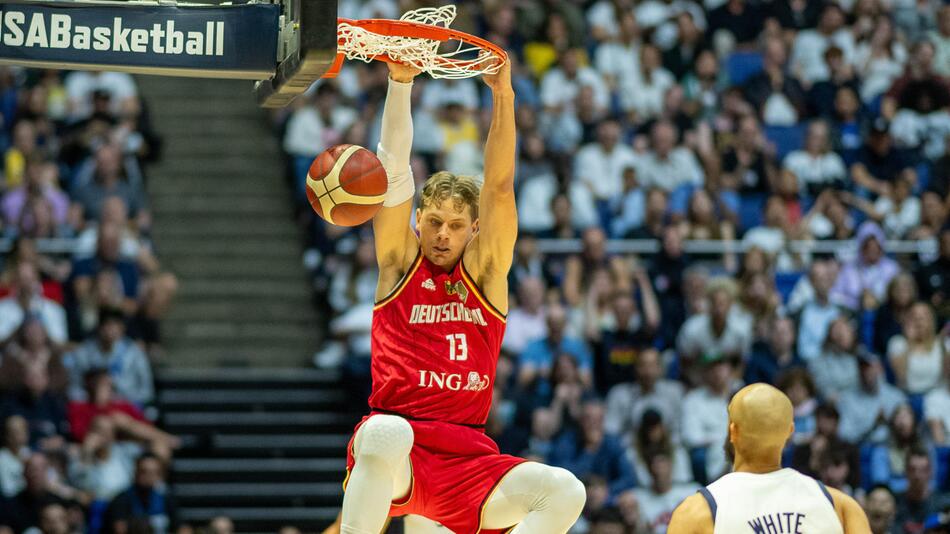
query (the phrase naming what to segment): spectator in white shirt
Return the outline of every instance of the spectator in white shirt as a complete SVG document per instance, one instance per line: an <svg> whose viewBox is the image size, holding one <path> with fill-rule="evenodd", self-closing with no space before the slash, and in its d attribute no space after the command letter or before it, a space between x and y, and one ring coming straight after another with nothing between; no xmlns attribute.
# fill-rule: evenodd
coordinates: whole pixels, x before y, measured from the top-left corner
<svg viewBox="0 0 950 534"><path fill-rule="evenodd" d="M0 498L12 498L25 487L25 481L23 471L25 461L30 457L29 440L29 428L25 419L17 415L12 415L7 417L3 423L3 442L0 451Z"/></svg>
<svg viewBox="0 0 950 534"><path fill-rule="evenodd" d="M854 444L865 442L884 443L888 438L887 424L897 407L907 402L905 395L898 389L883 380L881 362L877 356L867 351L859 351L858 356L860 375L859 387L845 391L838 400L837 407L841 416L839 430L839 436L844 440Z"/></svg>
<svg viewBox="0 0 950 534"><path fill-rule="evenodd" d="M913 177L901 173L892 183L886 183L881 187L885 192L873 203L852 194L843 193L841 198L846 202L856 207L862 211L871 219L881 224L889 238L900 239L909 231L915 228L920 224L921 214L921 199L913 194Z"/></svg>
<svg viewBox="0 0 950 534"><path fill-rule="evenodd" d="M605 121L598 126L597 133L597 142L588 144L581 148L575 157L574 170L574 177L591 191L596 201L604 204L623 193L623 172L628 167L637 165L638 159L632 148L620 142L621 128L615 121Z"/></svg>
<svg viewBox="0 0 950 534"><path fill-rule="evenodd" d="M572 49L568 49L561 54L559 66L548 71L544 76L541 82L541 99L543 106L549 110L571 109L579 91L582 86L589 86L593 89L595 105L600 109L606 109L609 103L609 95L606 86L599 73L594 69L580 64L579 51Z"/></svg>
<svg viewBox="0 0 950 534"><path fill-rule="evenodd" d="M941 333L936 331L935 318L932 308L925 302L918 302L909 309L903 321L903 334L892 337L888 344L887 355L893 367L897 385L910 394L925 394L934 389L939 385L943 372L950 363L950 341Z"/></svg>
<svg viewBox="0 0 950 534"><path fill-rule="evenodd" d="M663 378L663 368L660 355L655 349L650 348L639 352L635 366L636 378L634 382L618 384L611 388L606 397L606 410L604 422L605 432L616 435L627 436L636 431L645 412L649 410L655 410L667 425L673 425L680 421L682 400L684 393L683 385L677 381ZM678 435L678 429L673 426L673 436Z"/></svg>
<svg viewBox="0 0 950 534"><path fill-rule="evenodd" d="M127 105L127 101L138 98L137 86L131 74L120 72L86 71L74 71L67 75L64 82L68 100L69 118L74 121L78 121L88 118L93 112L93 92L102 91L110 95L110 112L117 117Z"/></svg>
<svg viewBox="0 0 950 534"><path fill-rule="evenodd" d="M518 305L512 308L507 318L507 326L502 344L502 350L511 354L518 355L523 351L529 342L547 336L547 328L543 304L546 290L544 283L541 279L535 276L529 276L520 280L517 287Z"/></svg>
<svg viewBox="0 0 950 534"><path fill-rule="evenodd" d="M824 52L829 46L834 45L841 49L847 62L851 64L854 53L854 37L849 27L845 27L845 14L839 5L832 3L826 5L819 20L818 28L808 29L799 32L793 44L792 57L792 69L806 87L816 82L828 79L830 74L824 59Z"/></svg>
<svg viewBox="0 0 950 534"><path fill-rule="evenodd" d="M665 534L674 509L687 497L696 492L700 488L693 482L673 484L673 460L668 452L657 452L649 460L649 469L653 482L649 487L638 488L634 490L639 503L641 516L648 526L648 532L655 534Z"/></svg>
<svg viewBox="0 0 950 534"><path fill-rule="evenodd" d="M798 347L799 356L807 362L819 356L830 325L841 313L840 309L830 301L830 291L835 281L836 273L833 262L827 261L814 261L809 269L808 279L801 282L792 293L807 294L801 297L802 303L799 308L792 308L801 310L799 318ZM805 287L805 281L810 285Z"/></svg>
<svg viewBox="0 0 950 534"><path fill-rule="evenodd" d="M433 79L426 81L422 95L422 107L432 112L436 112L448 104L459 104L465 109L471 111L479 108L479 98L478 89L472 79Z"/></svg>
<svg viewBox="0 0 950 534"><path fill-rule="evenodd" d="M699 362L702 357L709 354L715 354L739 360L744 358L750 350L752 339L751 322L742 319L740 310L733 306L736 290L735 282L727 278L712 279L707 285L706 294L708 302L708 311L692 316L684 323L676 340L676 346L679 354L681 369L696 383L697 371L694 364Z"/></svg>
<svg viewBox="0 0 950 534"><path fill-rule="evenodd" d="M789 153L783 161L783 166L793 172L799 179L800 191L805 194L816 196L824 189L831 186L844 184L847 177L847 170L841 157L830 149L828 125L823 121L817 120L809 123L804 150L796 150Z"/></svg>
<svg viewBox="0 0 950 534"><path fill-rule="evenodd" d="M621 30L618 21L622 20L623 13L628 12L632 12L634 6L632 0L597 0L588 10L586 14L587 25L590 30L590 34L593 39L597 41L604 41L617 36Z"/></svg>
<svg viewBox="0 0 950 534"><path fill-rule="evenodd" d="M108 501L127 488L132 482L135 469L135 459L142 451L141 446L133 442L117 442L115 424L107 417L97 417L92 423L82 443L80 457L73 460L70 466L70 478L75 481L78 489L89 491L96 500Z"/></svg>
<svg viewBox="0 0 950 534"><path fill-rule="evenodd" d="M327 148L340 143L345 132L358 118L356 111L340 103L338 97L338 91L333 84L325 83L319 86L310 105L305 105L294 111L288 120L286 132L283 141L283 149L291 155L312 159Z"/></svg>
<svg viewBox="0 0 950 534"><path fill-rule="evenodd" d="M927 422L934 442L938 445L950 445L950 367L947 367L942 384L928 393L924 398L924 418Z"/></svg>
<svg viewBox="0 0 950 534"><path fill-rule="evenodd" d="M594 66L603 77L605 82L612 91L617 89L620 81L630 76L635 76L640 69L640 54L642 43L640 27L632 12L626 11L621 14L619 34L598 46L594 56Z"/></svg>
<svg viewBox="0 0 950 534"><path fill-rule="evenodd" d="M67 341L67 328L65 311L58 303L43 296L42 288L36 266L31 262L21 261L16 267L12 284L13 290L11 296L0 299L0 343L7 341L11 338L24 322L28 315L34 315L38 316L43 325L50 340L57 345L61 345Z"/></svg>
<svg viewBox="0 0 950 534"><path fill-rule="evenodd" d="M619 97L622 109L630 114L631 121L635 124L642 124L648 120L659 116L663 110L664 98L667 90L675 85L676 80L672 74L662 66L662 58L659 49L651 44L646 44L641 47L639 69L632 75L621 80Z"/></svg>
<svg viewBox="0 0 950 534"><path fill-rule="evenodd" d="M678 134L676 126L672 122L665 120L660 120L654 124L651 133L651 149L640 160L637 165L639 181L645 187L657 187L671 192L681 186L697 187L702 185L704 180L704 173L696 157L690 149L684 146L676 146L676 141Z"/></svg>
<svg viewBox="0 0 950 534"><path fill-rule="evenodd" d="M859 385L859 373L856 354L857 348L857 336L854 325L845 317L838 317L830 324L821 355L808 362L808 368L822 397L826 400L835 402L842 392L855 388Z"/></svg>
<svg viewBox="0 0 950 534"><path fill-rule="evenodd" d="M714 480L728 468L722 446L728 435L728 415L727 406L732 393L730 385L733 373L733 367L728 358L723 357L722 353L709 351L703 361L703 385L687 394L683 401L682 410L681 433L684 446L688 448L693 458L694 472L698 480Z"/></svg>
<svg viewBox="0 0 950 534"><path fill-rule="evenodd" d="M950 5L945 4L939 11L937 15L937 28L929 33L929 39L934 45L935 50L934 69L936 73L946 77L950 77Z"/></svg>

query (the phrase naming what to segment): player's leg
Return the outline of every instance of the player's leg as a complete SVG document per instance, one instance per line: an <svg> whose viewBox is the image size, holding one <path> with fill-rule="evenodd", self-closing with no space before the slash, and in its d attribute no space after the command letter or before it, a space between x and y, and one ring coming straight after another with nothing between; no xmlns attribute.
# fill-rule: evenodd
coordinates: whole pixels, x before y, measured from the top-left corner
<svg viewBox="0 0 950 534"><path fill-rule="evenodd" d="M407 496L412 482L409 454L413 445L413 431L408 422L401 417L380 414L372 416L361 425L354 440L354 455L355 463L347 483L342 510L341 534L379 534L385 525L392 500Z"/></svg>
<svg viewBox="0 0 950 534"><path fill-rule="evenodd" d="M503 529L517 524L511 534L564 534L576 521L583 509L586 499L586 492L582 483L567 470L534 462L526 462L515 467L503 477L484 509L483 529Z"/></svg>
<svg viewBox="0 0 950 534"><path fill-rule="evenodd" d="M433 521L421 516L415 515L408 515L404 517L404 530L405 534L451 534L450 530Z"/></svg>

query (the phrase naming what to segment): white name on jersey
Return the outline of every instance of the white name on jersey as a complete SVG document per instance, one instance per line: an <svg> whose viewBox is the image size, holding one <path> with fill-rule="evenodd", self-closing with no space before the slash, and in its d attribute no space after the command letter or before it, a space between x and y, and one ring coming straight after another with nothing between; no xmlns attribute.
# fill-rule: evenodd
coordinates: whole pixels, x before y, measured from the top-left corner
<svg viewBox="0 0 950 534"><path fill-rule="evenodd" d="M481 309L475 308L466 308L463 304L456 302L451 302L443 305L432 305L418 304L413 306L411 312L409 320L409 324L427 324L445 322L467 322L476 324L482 326L488 326L482 314Z"/></svg>

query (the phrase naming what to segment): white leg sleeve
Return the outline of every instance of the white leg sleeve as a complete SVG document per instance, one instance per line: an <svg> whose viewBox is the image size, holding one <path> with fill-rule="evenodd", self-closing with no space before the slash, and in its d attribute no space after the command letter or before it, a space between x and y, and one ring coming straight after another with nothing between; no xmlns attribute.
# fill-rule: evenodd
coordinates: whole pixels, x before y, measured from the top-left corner
<svg viewBox="0 0 950 534"><path fill-rule="evenodd" d="M360 426L354 444L355 463L347 483L342 510L341 534L379 534L385 525L391 503L394 498L401 498L409 492L411 485L411 469L409 458L414 438L412 428L406 420L396 416L379 414L373 416Z"/></svg>
<svg viewBox="0 0 950 534"><path fill-rule="evenodd" d="M485 507L483 529L502 529L517 525L511 534L565 534L582 512L586 499L586 491L582 483L567 470L532 462L527 462L512 469L501 481Z"/></svg>
<svg viewBox="0 0 950 534"><path fill-rule="evenodd" d="M388 179L388 187L384 206L391 207L399 205L413 198L415 191L415 186L410 164L413 130L411 114L411 99L412 83L400 83L390 79L381 124L381 135L377 150L377 155L386 171Z"/></svg>

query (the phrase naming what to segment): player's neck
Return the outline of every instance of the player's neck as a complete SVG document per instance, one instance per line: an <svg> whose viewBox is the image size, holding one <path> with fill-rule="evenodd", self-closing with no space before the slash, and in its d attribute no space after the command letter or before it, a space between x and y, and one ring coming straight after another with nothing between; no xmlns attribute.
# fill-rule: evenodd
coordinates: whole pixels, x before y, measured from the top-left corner
<svg viewBox="0 0 950 534"><path fill-rule="evenodd" d="M746 459L737 454L734 464L734 472L741 472L757 474L768 474L782 469L780 458L774 460L764 461L753 461L750 459Z"/></svg>

